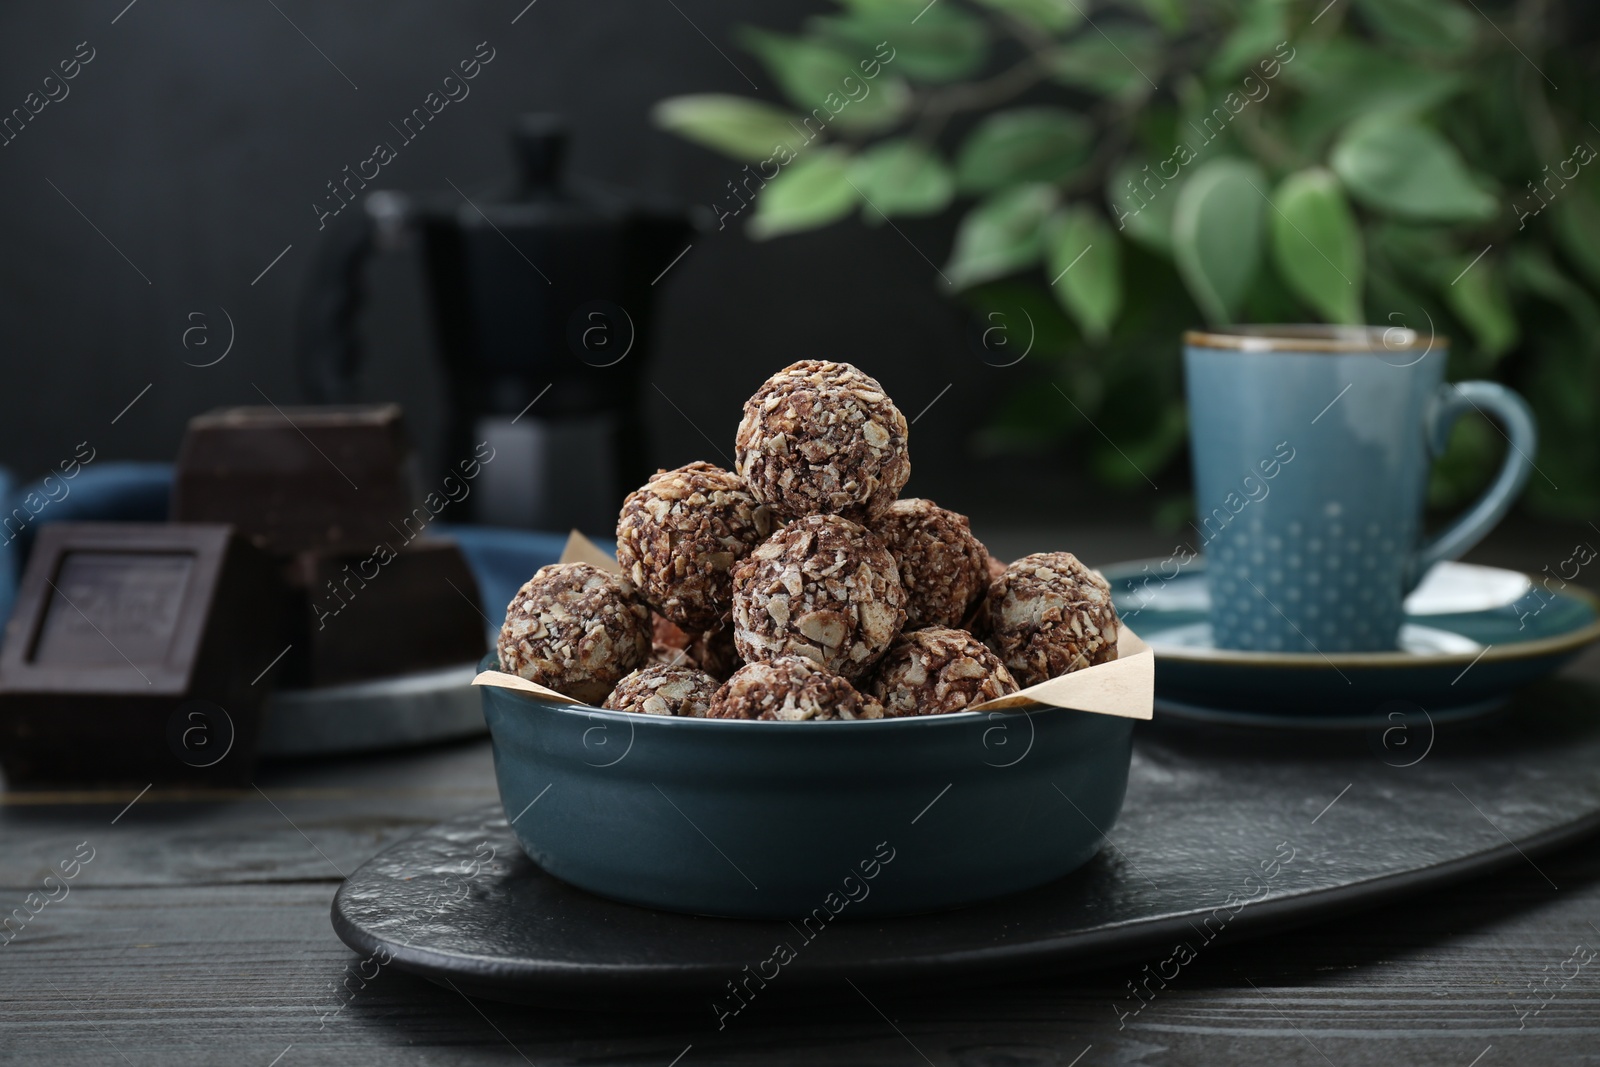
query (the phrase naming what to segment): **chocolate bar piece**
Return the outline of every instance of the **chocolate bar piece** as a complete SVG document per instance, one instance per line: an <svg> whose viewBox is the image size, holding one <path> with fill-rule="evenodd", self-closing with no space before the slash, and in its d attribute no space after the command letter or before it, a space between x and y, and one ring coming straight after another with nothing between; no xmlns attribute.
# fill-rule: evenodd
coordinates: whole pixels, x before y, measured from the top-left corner
<svg viewBox="0 0 1600 1067"><path fill-rule="evenodd" d="M10 787L50 783L245 783L253 768L261 705L271 680L258 678L285 644L287 594L272 562L226 525L59 523L42 527L26 569L0 657L0 759Z"/></svg>
<svg viewBox="0 0 1600 1067"><path fill-rule="evenodd" d="M477 662L488 649L488 623L478 606L478 587L465 558L453 540L422 537L397 550L390 545L400 539L393 536L371 551L358 554L304 552L296 559L297 585L303 585L305 601L297 648L296 681L320 686Z"/></svg>
<svg viewBox="0 0 1600 1067"><path fill-rule="evenodd" d="M241 407L221 410L192 418L178 456L172 507L173 521L231 523L268 552L286 555L305 550L360 551L393 534L389 519L411 513L421 496L415 462L397 404L332 407Z"/></svg>

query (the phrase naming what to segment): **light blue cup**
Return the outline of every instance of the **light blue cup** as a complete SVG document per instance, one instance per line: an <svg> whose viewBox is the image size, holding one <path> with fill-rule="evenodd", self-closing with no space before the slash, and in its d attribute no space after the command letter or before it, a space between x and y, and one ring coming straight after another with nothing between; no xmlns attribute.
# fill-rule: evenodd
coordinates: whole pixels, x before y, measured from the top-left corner
<svg viewBox="0 0 1600 1067"><path fill-rule="evenodd" d="M1505 515L1529 477L1538 434L1530 409L1516 393L1490 381L1444 383L1448 342L1403 328L1314 326L1251 327L1185 334L1185 366L1200 545L1207 558L1213 639L1217 648L1266 652L1360 652L1393 650L1398 646L1403 599L1432 564L1462 556ZM1479 500L1440 533L1424 541L1421 521L1431 460L1444 448L1455 420L1475 408L1497 421L1509 444L1500 473Z"/></svg>

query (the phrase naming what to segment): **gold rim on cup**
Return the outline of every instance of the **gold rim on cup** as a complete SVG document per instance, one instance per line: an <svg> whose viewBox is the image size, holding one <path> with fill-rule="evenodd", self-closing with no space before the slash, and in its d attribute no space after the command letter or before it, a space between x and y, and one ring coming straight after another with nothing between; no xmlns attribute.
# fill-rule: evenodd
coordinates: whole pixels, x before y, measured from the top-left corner
<svg viewBox="0 0 1600 1067"><path fill-rule="evenodd" d="M1292 325L1250 325L1211 330L1193 330L1185 332L1183 339L1186 346L1254 352L1293 352L1384 353L1426 351L1436 346L1441 349L1448 348L1448 337L1430 334L1425 337L1409 327L1351 326L1324 324L1296 324Z"/></svg>

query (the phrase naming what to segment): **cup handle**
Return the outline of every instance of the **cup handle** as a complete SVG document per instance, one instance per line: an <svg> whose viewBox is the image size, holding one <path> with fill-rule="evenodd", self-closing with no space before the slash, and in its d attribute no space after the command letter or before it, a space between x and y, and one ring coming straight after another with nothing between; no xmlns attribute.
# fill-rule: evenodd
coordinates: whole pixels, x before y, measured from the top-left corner
<svg viewBox="0 0 1600 1067"><path fill-rule="evenodd" d="M1494 481L1467 511L1415 551L1408 576L1407 589L1412 589L1435 563L1458 558L1475 545L1504 517L1527 482L1533 468L1532 456L1537 450L1537 426L1528 404L1515 392L1489 380L1441 384L1425 416L1427 440L1431 453L1436 456L1445 451L1453 424L1469 410L1476 410L1500 422L1509 444L1503 463Z"/></svg>

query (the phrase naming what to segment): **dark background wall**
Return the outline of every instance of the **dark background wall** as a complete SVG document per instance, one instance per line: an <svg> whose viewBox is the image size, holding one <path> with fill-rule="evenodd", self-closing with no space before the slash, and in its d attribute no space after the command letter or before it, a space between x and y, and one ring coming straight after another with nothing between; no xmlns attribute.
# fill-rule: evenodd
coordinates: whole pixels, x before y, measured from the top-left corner
<svg viewBox="0 0 1600 1067"><path fill-rule="evenodd" d="M738 166L651 128L647 111L661 96L694 91L748 92L749 84L708 38L775 99L761 68L731 43L729 29L744 18L787 28L817 6L784 1L752 7L723 0L539 0L512 25L526 0L429 3L413 0L274 1L79 0L9 7L0 18L0 113L10 111L85 40L96 56L0 155L0 460L25 478L67 457L86 439L106 458L171 459L189 415L221 405L303 400L291 353L293 316L319 233L313 203L325 190L484 40L497 58L383 173L380 185L485 194L507 179L506 129L516 114L534 109L566 114L576 131L572 171L611 184L708 205ZM950 384L954 386L915 426L913 491L971 510L1004 509L1017 499L1012 467L967 458L966 438L1018 370L989 368L969 350L964 317L939 295L934 267L948 249L948 224L936 221L870 229L855 222L759 245L730 229L702 234L664 282L652 373L683 411L647 391L651 461L668 466L711 455L696 426L729 449L741 402L771 371L799 357L848 358L878 376L911 418ZM378 262L363 326L370 356L363 396L403 402L424 454L438 462L439 384L417 258L397 253ZM236 347L222 363L202 369L226 337L223 308L237 326ZM184 349L184 330L203 323L217 346ZM291 249L256 284L254 280L287 245Z"/></svg>

